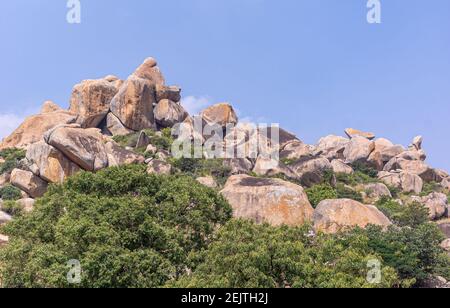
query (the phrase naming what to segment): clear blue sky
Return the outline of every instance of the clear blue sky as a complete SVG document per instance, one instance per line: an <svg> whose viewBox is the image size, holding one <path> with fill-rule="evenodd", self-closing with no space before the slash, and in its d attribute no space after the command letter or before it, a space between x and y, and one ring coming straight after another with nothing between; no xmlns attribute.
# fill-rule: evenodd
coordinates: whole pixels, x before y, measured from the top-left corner
<svg viewBox="0 0 450 308"><path fill-rule="evenodd" d="M66 22L66 0L4 0L0 6L0 94L0 122L5 126L38 109L44 100L51 99L63 106L67 106L72 86L82 80L112 74L125 78L148 56L156 56L169 84L181 84L184 95L212 102L231 101L243 116L279 123L310 144L322 136L341 133L345 127L352 127L372 131L395 142L407 145L415 135L423 134L430 164L450 171L450 0L382 0L382 25L369 25L366 21L366 0L128 0L82 0L82 25L71 25Z"/></svg>

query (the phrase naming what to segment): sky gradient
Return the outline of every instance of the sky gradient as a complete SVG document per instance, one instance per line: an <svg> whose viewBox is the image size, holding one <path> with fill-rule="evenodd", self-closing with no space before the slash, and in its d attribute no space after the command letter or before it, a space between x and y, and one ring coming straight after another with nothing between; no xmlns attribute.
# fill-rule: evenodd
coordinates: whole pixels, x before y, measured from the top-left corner
<svg viewBox="0 0 450 308"><path fill-rule="evenodd" d="M125 79L148 55L157 58L168 84L181 85L187 106L192 110L217 102L228 101L234 105L242 118L278 123L308 143L314 143L321 137L331 134L342 135L346 126L371 131L377 135L407 146L415 135L424 135L424 146L432 166L450 170L450 0L382 0L382 25L371 25L366 22L367 0L150 0L82 0L82 22L78 26L66 22L66 0L7 0L0 7L0 72L0 132L1 138L18 125L24 116L37 112L43 101L50 99L67 108L73 85L84 79L100 78L111 73Z"/></svg>

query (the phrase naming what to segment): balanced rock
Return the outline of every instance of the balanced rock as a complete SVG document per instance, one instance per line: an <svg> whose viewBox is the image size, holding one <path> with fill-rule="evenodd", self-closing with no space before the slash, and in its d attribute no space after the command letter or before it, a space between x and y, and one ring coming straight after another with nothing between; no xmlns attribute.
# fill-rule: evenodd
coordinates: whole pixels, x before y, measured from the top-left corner
<svg viewBox="0 0 450 308"><path fill-rule="evenodd" d="M149 128L153 128L155 124L153 110L153 106L156 102L155 89L154 85L148 80L134 76L130 76L121 87L119 91L111 101L111 111L120 121L126 128L137 131Z"/></svg>
<svg viewBox="0 0 450 308"><path fill-rule="evenodd" d="M78 127L66 126L60 126L48 132L45 137L46 142L60 151L73 162L85 170L90 171L97 171L106 168L108 165L108 156L105 149L104 138L98 129L91 128L89 129L83 129Z"/></svg>
<svg viewBox="0 0 450 308"><path fill-rule="evenodd" d="M371 205L365 205L353 200L347 199L338 199L336 200L325 200L319 203L314 213L313 219L314 223L314 227L317 232L331 233L335 233L349 229L357 226L363 228L367 227L369 225L376 225L384 227L388 227L392 224L385 215L375 207Z"/></svg>
<svg viewBox="0 0 450 308"><path fill-rule="evenodd" d="M221 192L231 205L233 209L234 217L239 218L250 219L258 223L268 223L274 226L286 225L293 226L299 226L311 220L314 211L302 187L279 179L268 179L251 177L246 175L236 175L229 178L224 188Z"/></svg>
<svg viewBox="0 0 450 308"><path fill-rule="evenodd" d="M156 85L156 101L159 102L162 100L169 100L177 103L181 101L181 88L177 86L170 86Z"/></svg>
<svg viewBox="0 0 450 308"><path fill-rule="evenodd" d="M229 124L237 125L238 118L233 108L230 104L226 103L221 103L212 106L202 111L201 116L209 125L218 125L224 128Z"/></svg>
<svg viewBox="0 0 450 308"><path fill-rule="evenodd" d="M45 133L49 130L59 125L75 123L78 116L66 111L55 111L32 116L27 118L11 135L4 139L0 145L0 149L11 148L25 148L31 144L41 141Z"/></svg>
<svg viewBox="0 0 450 308"><path fill-rule="evenodd" d="M355 129L351 128L347 128L345 131L346 135L351 139L358 136L361 137L371 140L375 139L375 134L369 132L365 132Z"/></svg>
<svg viewBox="0 0 450 308"><path fill-rule="evenodd" d="M37 198L42 197L45 193L47 189L48 184L43 180L31 172L18 169L14 169L11 174L11 184L25 192L33 198Z"/></svg>
<svg viewBox="0 0 450 308"><path fill-rule="evenodd" d="M365 162L369 156L375 148L375 143L364 137L356 135L350 141L347 145L343 153L346 163L350 164L358 162Z"/></svg>
<svg viewBox="0 0 450 308"><path fill-rule="evenodd" d="M313 157L311 158L304 158L297 161L289 166L296 176L304 186L310 187L323 181L323 177L326 171L331 171L333 168L330 162L326 158L322 157Z"/></svg>
<svg viewBox="0 0 450 308"><path fill-rule="evenodd" d="M111 100L116 94L118 90L114 85L114 84L104 79L98 80L86 80L78 84L74 87L70 101L70 106L69 111L80 116L78 122L83 128L97 127L109 112Z"/></svg>
<svg viewBox="0 0 450 308"><path fill-rule="evenodd" d="M64 154L52 146L43 141L40 141L29 146L26 155L27 160L31 164L30 169L38 176L39 176L46 181L52 183L62 183L68 177L72 176L80 171L80 167L67 158Z"/></svg>
<svg viewBox="0 0 450 308"><path fill-rule="evenodd" d="M157 124L163 127L173 127L175 124L183 122L189 115L183 107L179 104L167 99L163 99L157 104L154 110L154 114L155 118Z"/></svg>

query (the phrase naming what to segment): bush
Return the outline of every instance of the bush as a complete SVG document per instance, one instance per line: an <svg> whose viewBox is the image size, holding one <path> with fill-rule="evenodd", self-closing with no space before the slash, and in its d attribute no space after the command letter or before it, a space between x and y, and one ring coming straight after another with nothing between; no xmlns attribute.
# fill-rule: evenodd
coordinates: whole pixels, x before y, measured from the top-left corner
<svg viewBox="0 0 450 308"><path fill-rule="evenodd" d="M220 230L216 241L205 251L191 255L191 260L201 260L200 265L195 268L192 275L185 275L178 280L169 283L168 287L199 288L283 288L289 287L302 288L388 287L397 286L400 282L394 269L387 266L382 268L382 280L380 284L371 284L366 281L368 260L381 258L372 253L368 246L367 237L363 235L342 241L339 236L323 235L316 238L307 237L309 226L295 228L283 227L272 227L268 225L256 225L250 221L233 220Z"/></svg>
<svg viewBox="0 0 450 308"><path fill-rule="evenodd" d="M361 193L356 191L351 188L347 187L343 184L342 183L338 183L336 186L337 198L342 199L349 199L357 201L362 203L363 201L363 197L362 197Z"/></svg>
<svg viewBox="0 0 450 308"><path fill-rule="evenodd" d="M4 200L8 200L15 201L20 199L21 197L21 191L17 188L9 184L0 189L0 198Z"/></svg>
<svg viewBox="0 0 450 308"><path fill-rule="evenodd" d="M400 226L404 226L415 227L422 224L426 223L428 219L429 210L419 203L415 202L405 206L400 204L394 200L387 197L382 197L376 204L377 208L385 214L389 219L395 223Z"/></svg>
<svg viewBox="0 0 450 308"><path fill-rule="evenodd" d="M435 182L425 182L423 188L422 192L421 192L420 196L427 196L434 192L442 192L443 190L443 188L439 183Z"/></svg>
<svg viewBox="0 0 450 308"><path fill-rule="evenodd" d="M206 248L212 239L214 231L231 218L231 208L223 197L189 177L175 177L146 175L145 166L137 165L106 169L95 174L82 172L67 180L64 185L52 186L44 197L37 201L35 210L28 215L19 217L4 227L4 232L11 237L10 244L0 250L0 256L2 283L8 287L158 287L182 274L187 268L188 255ZM66 279L67 272L66 263L72 259L80 260L83 272L82 281L80 285L69 285Z"/></svg>
<svg viewBox="0 0 450 308"><path fill-rule="evenodd" d="M352 174L347 174L339 173L341 174L336 174L336 179L338 183L341 183L346 185L355 186L359 184L367 184L374 183L378 182L378 180L364 173L359 171L356 171Z"/></svg>
<svg viewBox="0 0 450 308"><path fill-rule="evenodd" d="M2 206L1 209L4 212L12 216L14 216L21 215L23 212L23 210L21 206L15 201L4 201Z"/></svg>
<svg viewBox="0 0 450 308"><path fill-rule="evenodd" d="M376 179L378 175L378 171L364 163L358 162L352 164L352 167L355 172L363 174L369 177L369 178Z"/></svg>
<svg viewBox="0 0 450 308"><path fill-rule="evenodd" d="M331 199L337 199L338 197L337 193L333 187L332 187L328 184L318 184L320 185L315 185L310 188L306 189L306 192L308 196L308 198L311 204L315 209L319 203L324 200Z"/></svg>
<svg viewBox="0 0 450 308"><path fill-rule="evenodd" d="M10 172L16 168L20 167L20 161L25 158L26 152L25 150L14 148L8 148L10 149L5 149L1 151L0 152L0 157L2 157L5 161L4 163L0 164L0 175L6 173Z"/></svg>
<svg viewBox="0 0 450 308"><path fill-rule="evenodd" d="M224 166L223 159L210 159L182 158L179 159L172 159L171 162L173 166L181 172L185 174L189 175L195 178L203 176L213 176L217 181L219 185L224 185L227 179L231 173L231 168Z"/></svg>

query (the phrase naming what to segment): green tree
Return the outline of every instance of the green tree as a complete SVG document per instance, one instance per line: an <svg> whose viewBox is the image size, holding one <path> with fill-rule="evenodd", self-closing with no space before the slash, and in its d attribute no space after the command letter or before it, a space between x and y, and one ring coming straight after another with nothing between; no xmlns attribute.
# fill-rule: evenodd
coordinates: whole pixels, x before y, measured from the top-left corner
<svg viewBox="0 0 450 308"><path fill-rule="evenodd" d="M331 199L337 199L338 196L336 190L328 184L317 184L319 185L315 185L310 188L306 189L306 192L309 200L311 204L315 209L319 203L324 200Z"/></svg>

